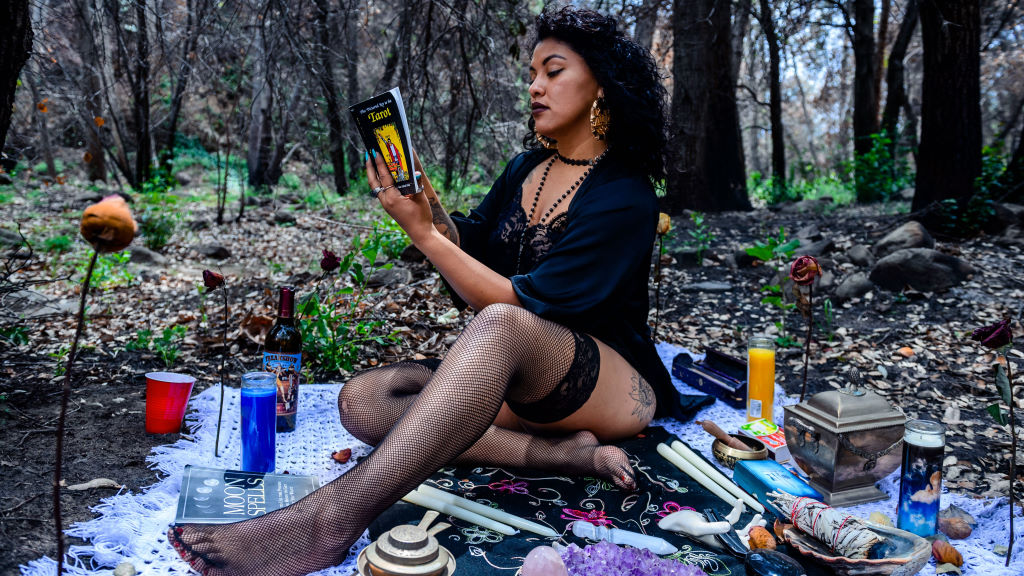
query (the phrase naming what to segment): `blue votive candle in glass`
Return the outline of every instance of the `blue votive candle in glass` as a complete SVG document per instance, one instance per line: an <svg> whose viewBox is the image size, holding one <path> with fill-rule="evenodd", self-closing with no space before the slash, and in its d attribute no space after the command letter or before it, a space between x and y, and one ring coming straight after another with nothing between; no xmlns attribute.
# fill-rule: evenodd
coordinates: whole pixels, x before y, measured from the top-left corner
<svg viewBox="0 0 1024 576"><path fill-rule="evenodd" d="M267 372L252 372L242 375L241 404L241 470L252 472L273 472L275 465L276 397L277 390L275 374Z"/></svg>
<svg viewBox="0 0 1024 576"><path fill-rule="evenodd" d="M897 514L897 528L928 538L936 533L942 486L942 462L944 457L945 431L941 423L925 420L911 420L906 423L904 439L900 485Z"/></svg>

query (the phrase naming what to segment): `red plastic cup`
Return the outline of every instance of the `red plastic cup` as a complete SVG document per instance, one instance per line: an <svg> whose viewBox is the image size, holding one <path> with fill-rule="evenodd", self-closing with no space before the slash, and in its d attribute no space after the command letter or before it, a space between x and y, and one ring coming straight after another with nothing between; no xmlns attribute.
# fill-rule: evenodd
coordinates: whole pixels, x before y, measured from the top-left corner
<svg viewBox="0 0 1024 576"><path fill-rule="evenodd" d="M187 404L195 381L194 377L182 374L169 372L152 372L146 374L147 389L145 429L147 433L158 434L176 433L180 431Z"/></svg>

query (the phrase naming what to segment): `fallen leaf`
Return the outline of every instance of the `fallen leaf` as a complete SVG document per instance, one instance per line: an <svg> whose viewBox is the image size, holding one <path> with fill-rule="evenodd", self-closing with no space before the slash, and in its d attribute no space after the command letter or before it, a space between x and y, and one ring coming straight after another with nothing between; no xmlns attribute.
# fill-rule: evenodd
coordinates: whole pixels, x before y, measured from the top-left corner
<svg viewBox="0 0 1024 576"><path fill-rule="evenodd" d="M336 451L331 454L332 459L340 463L346 463L350 460L352 452L350 448L346 448L341 450Z"/></svg>
<svg viewBox="0 0 1024 576"><path fill-rule="evenodd" d="M913 349L907 346L899 348L897 352L902 356L906 358L912 357L915 353Z"/></svg>
<svg viewBox="0 0 1024 576"><path fill-rule="evenodd" d="M98 488L111 488L118 489L122 488L122 485L113 480L106 478L96 478L87 482L69 486L65 486L67 490L72 490L79 491Z"/></svg>

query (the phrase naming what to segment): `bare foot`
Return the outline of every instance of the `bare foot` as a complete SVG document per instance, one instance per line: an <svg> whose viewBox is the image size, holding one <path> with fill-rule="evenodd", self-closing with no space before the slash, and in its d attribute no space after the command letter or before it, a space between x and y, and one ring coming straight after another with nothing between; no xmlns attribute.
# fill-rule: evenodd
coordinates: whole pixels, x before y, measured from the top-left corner
<svg viewBox="0 0 1024 576"><path fill-rule="evenodd" d="M349 553L349 549L363 531L347 524L344 510L319 506L330 495L318 493L331 490L329 485L312 495L288 507L257 518L232 524L210 525L191 524L171 527L167 534L169 541L191 567L205 576L300 576L342 563Z"/></svg>
<svg viewBox="0 0 1024 576"><path fill-rule="evenodd" d="M554 454L563 453L566 457L565 470L582 475L591 475L613 483L620 489L631 492L636 490L635 476L627 455L620 448L610 445L602 445L592 432L584 430L563 438L550 441L550 449Z"/></svg>

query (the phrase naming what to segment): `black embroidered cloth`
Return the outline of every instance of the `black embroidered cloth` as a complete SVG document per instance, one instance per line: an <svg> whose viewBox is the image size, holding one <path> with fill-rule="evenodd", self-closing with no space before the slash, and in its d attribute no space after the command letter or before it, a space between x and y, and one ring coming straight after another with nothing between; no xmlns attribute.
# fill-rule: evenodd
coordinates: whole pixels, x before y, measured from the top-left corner
<svg viewBox="0 0 1024 576"><path fill-rule="evenodd" d="M656 452L657 444L670 440L670 434L661 427L651 427L637 438L618 444L629 456L638 474L638 491L634 493L621 492L609 483L591 478L570 478L528 470L456 467L443 468L429 479L426 484L550 527L561 535L557 542L585 546L588 542L572 534L571 522L580 521L657 536L679 548L679 552L669 557L699 567L712 576L740 575L746 573L742 561L723 552L712 551L683 536L659 529L657 523L662 517L686 507L698 510L712 508L725 516L732 508L685 475ZM439 543L456 556L457 574L515 576L531 548L557 541L524 531L514 536L505 536L442 514L440 518L454 526L437 535ZM427 510L400 500L370 525L370 539L375 540L383 533L400 524L418 522ZM808 562L798 557L810 575L823 573ZM745 526L753 516L748 509L736 527ZM774 518L768 515L769 527Z"/></svg>

